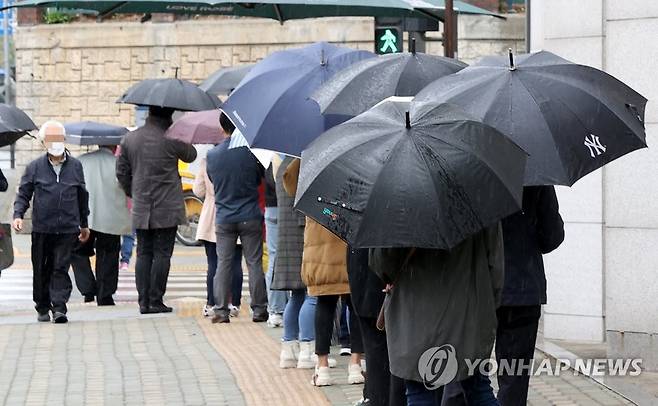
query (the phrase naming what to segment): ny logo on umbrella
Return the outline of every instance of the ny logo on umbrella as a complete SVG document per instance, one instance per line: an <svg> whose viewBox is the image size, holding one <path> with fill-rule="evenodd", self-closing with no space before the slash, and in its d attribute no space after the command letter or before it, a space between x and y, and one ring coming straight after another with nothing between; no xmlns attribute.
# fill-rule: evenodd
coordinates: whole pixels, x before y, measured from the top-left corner
<svg viewBox="0 0 658 406"><path fill-rule="evenodd" d="M602 154L606 151L606 146L601 143L599 137L593 134L589 134L591 135L585 137L584 145L588 147L591 157L594 158Z"/></svg>

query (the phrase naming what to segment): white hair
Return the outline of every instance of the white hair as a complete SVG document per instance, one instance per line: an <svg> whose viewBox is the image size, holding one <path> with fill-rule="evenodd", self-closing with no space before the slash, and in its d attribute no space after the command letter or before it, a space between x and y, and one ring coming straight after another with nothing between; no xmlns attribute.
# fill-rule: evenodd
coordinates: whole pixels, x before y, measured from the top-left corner
<svg viewBox="0 0 658 406"><path fill-rule="evenodd" d="M42 125L39 130L37 135L37 139L43 143L45 141L46 129L50 127L56 127L60 128L63 132L64 135L66 135L66 131L64 126L61 122L54 120L49 120L42 124Z"/></svg>

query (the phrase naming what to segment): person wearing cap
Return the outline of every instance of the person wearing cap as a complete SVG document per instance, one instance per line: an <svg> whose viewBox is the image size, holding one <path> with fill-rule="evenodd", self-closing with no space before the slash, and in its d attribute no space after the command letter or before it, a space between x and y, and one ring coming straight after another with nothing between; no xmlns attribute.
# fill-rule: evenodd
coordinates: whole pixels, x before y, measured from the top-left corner
<svg viewBox="0 0 658 406"><path fill-rule="evenodd" d="M51 310L54 323L67 323L67 305L72 289L72 284L68 272L71 262L72 251L77 241L86 242L89 238L90 233L87 222L89 210L88 205L89 196L86 189L83 169L81 163L70 155L64 146L65 130L61 123L54 121L47 121L40 129L38 138L46 149L47 153L28 164L22 177L14 205L13 228L18 231L23 230L23 218L32 200L32 236L33 298L40 322L49 322Z"/></svg>

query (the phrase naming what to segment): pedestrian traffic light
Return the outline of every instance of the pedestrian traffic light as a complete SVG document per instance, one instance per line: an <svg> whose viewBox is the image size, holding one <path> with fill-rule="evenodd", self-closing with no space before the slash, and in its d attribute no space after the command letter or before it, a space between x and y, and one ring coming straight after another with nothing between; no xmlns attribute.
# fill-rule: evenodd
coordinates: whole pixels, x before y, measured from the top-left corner
<svg viewBox="0 0 658 406"><path fill-rule="evenodd" d="M378 54L386 54L403 52L403 34L401 27L397 26L379 26L375 28L375 52Z"/></svg>

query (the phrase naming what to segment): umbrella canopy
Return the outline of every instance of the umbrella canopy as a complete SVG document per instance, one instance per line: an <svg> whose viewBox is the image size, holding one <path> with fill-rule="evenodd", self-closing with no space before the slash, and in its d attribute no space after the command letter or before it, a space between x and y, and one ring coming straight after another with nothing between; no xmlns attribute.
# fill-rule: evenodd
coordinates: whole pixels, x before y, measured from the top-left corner
<svg viewBox="0 0 658 406"><path fill-rule="evenodd" d="M591 67L574 64L549 52L540 52L518 57L490 57L453 75L442 78L423 89L414 100L420 102L447 102L457 104L470 113L509 136L530 154L525 181L525 185L572 185L580 178L613 160L634 150L646 147L644 123L645 98L621 82L606 73Z"/></svg>
<svg viewBox="0 0 658 406"><path fill-rule="evenodd" d="M190 82L179 79L169 78L163 79L147 79L139 82L128 89L117 101L118 102L143 106L151 106L167 108L183 111L197 111L210 110L219 107L221 103L217 97L211 95L202 90L196 85Z"/></svg>
<svg viewBox="0 0 658 406"><path fill-rule="evenodd" d="M449 249L473 234L520 209L526 153L498 131L470 117L453 105L419 105L387 100L361 115L328 131L307 148L303 154L295 207L355 247L411 247Z"/></svg>
<svg viewBox="0 0 658 406"><path fill-rule="evenodd" d="M165 134L166 138L176 139L189 144L217 144L222 142L225 138L225 133L220 129L219 120L220 110L214 109L212 110L186 113L169 127Z"/></svg>
<svg viewBox="0 0 658 406"><path fill-rule="evenodd" d="M443 20L444 14L444 0L280 0L262 0L250 3L226 0L71 0L27 0L14 3L11 7L54 7L95 11L102 15L114 13L169 13L207 15L227 15L268 18L277 20L281 22L297 19L338 16L360 16L415 17ZM488 11L471 5L462 1L454 0L454 11L463 14L479 14L499 16Z"/></svg>
<svg viewBox="0 0 658 406"><path fill-rule="evenodd" d="M307 145L324 131L348 118L344 116L321 115L318 104L308 98L312 92L340 70L358 61L374 57L374 53L336 46L326 43L316 43L305 47L276 52L265 58L254 67L221 107L248 141L250 146L298 156Z"/></svg>
<svg viewBox="0 0 658 406"><path fill-rule="evenodd" d="M66 132L66 142L70 144L81 145L119 145L123 137L129 130L125 127L108 124L89 121L77 122L64 124Z"/></svg>
<svg viewBox="0 0 658 406"><path fill-rule="evenodd" d="M322 114L339 114L355 116L364 112L379 102L391 96L415 96L420 90L433 81L456 72L466 67L465 63L449 58L421 53L410 52L384 55L379 57L362 61L354 64L335 75L313 94L312 98L319 103Z"/></svg>
<svg viewBox="0 0 658 406"><path fill-rule="evenodd" d="M37 127L27 114L18 108L7 104L0 104L0 147L12 144L30 131L38 129Z"/></svg>
<svg viewBox="0 0 658 406"><path fill-rule="evenodd" d="M254 66L254 64L247 65L243 65L220 69L215 72L199 85L201 89L211 94L218 95L227 95L231 93Z"/></svg>

